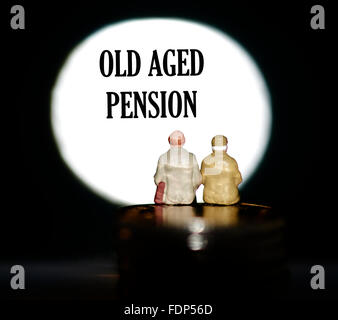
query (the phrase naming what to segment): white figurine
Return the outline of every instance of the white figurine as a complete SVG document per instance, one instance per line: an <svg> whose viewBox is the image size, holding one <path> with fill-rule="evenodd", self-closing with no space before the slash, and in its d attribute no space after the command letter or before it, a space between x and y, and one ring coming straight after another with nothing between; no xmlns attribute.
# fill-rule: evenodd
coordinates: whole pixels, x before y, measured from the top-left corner
<svg viewBox="0 0 338 320"><path fill-rule="evenodd" d="M161 155L158 161L157 170L154 178L157 189L154 202L157 204L191 204L195 198L195 193L202 181L202 178L196 158L194 154L189 152L183 148L185 142L185 138L183 133L179 131L174 131L169 137L170 149L165 153Z"/></svg>

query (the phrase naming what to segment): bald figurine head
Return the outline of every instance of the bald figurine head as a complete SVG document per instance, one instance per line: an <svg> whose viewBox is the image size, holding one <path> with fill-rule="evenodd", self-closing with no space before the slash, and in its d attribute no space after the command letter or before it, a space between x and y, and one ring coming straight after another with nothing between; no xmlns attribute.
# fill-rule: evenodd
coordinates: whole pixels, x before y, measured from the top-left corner
<svg viewBox="0 0 338 320"><path fill-rule="evenodd" d="M185 138L184 134L180 131L176 130L177 131L172 132L169 137L168 140L171 146L183 146L185 143Z"/></svg>
<svg viewBox="0 0 338 320"><path fill-rule="evenodd" d="M228 141L226 137L222 135L217 135L213 137L212 140L211 145L212 143L212 149L217 151L219 150L223 150L227 151L227 149Z"/></svg>

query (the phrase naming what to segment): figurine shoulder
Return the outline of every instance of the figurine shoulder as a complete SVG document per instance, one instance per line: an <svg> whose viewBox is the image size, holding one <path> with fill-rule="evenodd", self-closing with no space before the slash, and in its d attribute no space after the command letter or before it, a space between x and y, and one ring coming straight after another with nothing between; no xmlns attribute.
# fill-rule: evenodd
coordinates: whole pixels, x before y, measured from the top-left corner
<svg viewBox="0 0 338 320"><path fill-rule="evenodd" d="M215 160L214 161L214 156L211 154L209 155L202 160L202 166L203 164L205 165L209 165L213 164Z"/></svg>
<svg viewBox="0 0 338 320"><path fill-rule="evenodd" d="M188 155L189 153L189 158L190 158L194 160L194 162L198 160L197 159L194 153L189 152Z"/></svg>
<svg viewBox="0 0 338 320"><path fill-rule="evenodd" d="M227 158L228 162L235 166L238 166L237 162L234 158L227 154Z"/></svg>
<svg viewBox="0 0 338 320"><path fill-rule="evenodd" d="M159 158L158 163L165 164L163 163L167 163L168 156L168 152L170 151L163 153Z"/></svg>

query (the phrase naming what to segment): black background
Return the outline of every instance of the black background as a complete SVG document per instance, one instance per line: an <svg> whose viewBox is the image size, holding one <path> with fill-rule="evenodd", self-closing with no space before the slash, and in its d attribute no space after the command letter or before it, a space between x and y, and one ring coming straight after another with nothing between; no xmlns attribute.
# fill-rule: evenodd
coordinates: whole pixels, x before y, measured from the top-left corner
<svg viewBox="0 0 338 320"><path fill-rule="evenodd" d="M209 24L223 30L243 45L255 59L264 74L272 96L273 118L272 137L264 161L255 175L242 191L242 201L272 205L284 215L287 221L287 239L288 251L291 258L302 259L318 264L337 258L336 211L329 193L333 172L328 163L329 152L324 143L326 139L324 132L326 124L323 117L329 109L333 108L331 76L334 67L333 52L335 12L328 1L266 2L223 1L222 5L192 2L147 3L85 1L62 4L54 1L44 5L23 1L2 4L2 28L5 32L5 44L1 50L3 55L2 84L2 159L6 161L3 167L2 192L3 197L2 216L9 219L1 249L1 256L20 265L20 259L94 256L110 252L113 245L114 217L116 207L90 192L73 175L61 159L53 139L49 119L50 93L59 70L72 48L88 35L104 25L130 18L145 17L181 17ZM10 26L10 7L15 4L24 5L26 16L26 30L12 30ZM311 15L310 10L313 4L321 4L325 7L326 30L312 30L310 26Z"/></svg>

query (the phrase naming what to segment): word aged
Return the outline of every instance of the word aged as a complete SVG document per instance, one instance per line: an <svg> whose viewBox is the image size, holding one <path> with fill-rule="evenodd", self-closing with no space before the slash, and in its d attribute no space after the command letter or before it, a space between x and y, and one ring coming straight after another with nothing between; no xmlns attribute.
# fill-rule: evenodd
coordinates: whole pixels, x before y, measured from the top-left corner
<svg viewBox="0 0 338 320"><path fill-rule="evenodd" d="M119 108L120 112L120 118L165 118L169 117L176 118L180 117L187 118L191 116L196 118L197 112L197 90L175 90L168 92L164 87L161 91L124 91L118 92L110 91L106 91L107 105L107 119L113 119ZM147 77L199 76L203 72L204 66L204 58L202 52L197 49L168 49L164 52L160 53L153 49L147 70ZM135 77L140 74L142 67L142 62L141 55L135 50L126 50L123 54L121 50L108 51L110 50L102 50L99 60L99 66L101 74L104 78L117 77Z"/></svg>

